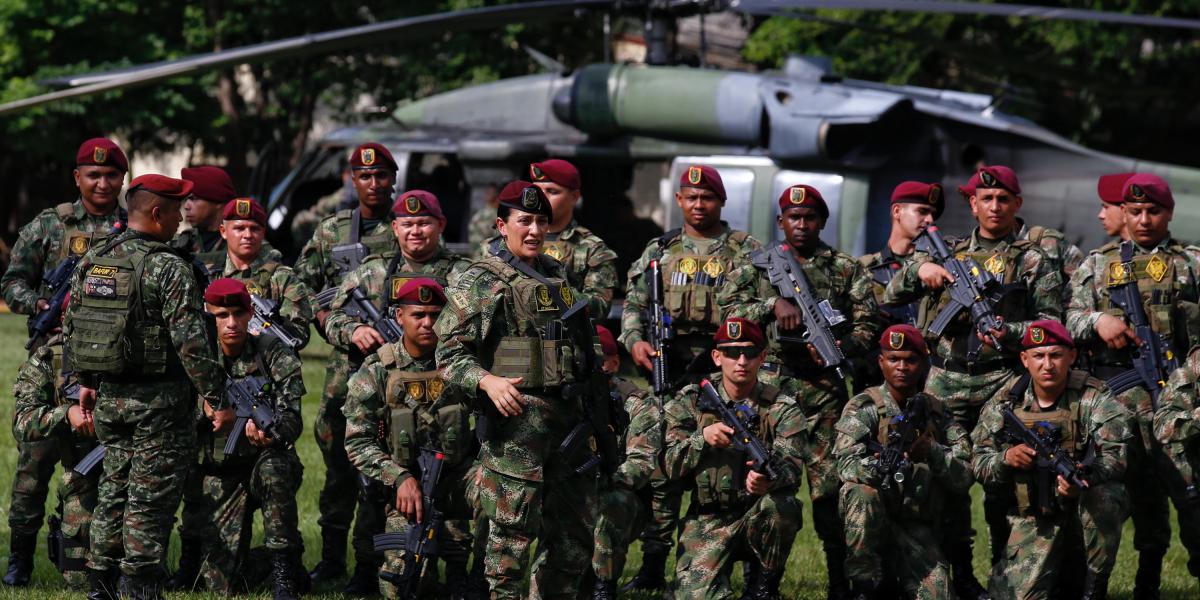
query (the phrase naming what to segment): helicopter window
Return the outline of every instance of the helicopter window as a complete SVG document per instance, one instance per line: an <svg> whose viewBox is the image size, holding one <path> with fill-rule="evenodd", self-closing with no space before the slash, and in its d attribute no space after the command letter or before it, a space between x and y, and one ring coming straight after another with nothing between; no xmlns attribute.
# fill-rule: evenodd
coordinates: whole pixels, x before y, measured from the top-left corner
<svg viewBox="0 0 1200 600"><path fill-rule="evenodd" d="M783 170L776 173L773 185L773 198L778 198L786 188L798 184L803 184L811 186L819 190L829 209L830 213L826 226L821 232L821 239L832 247L839 248L839 233L838 228L841 199L844 180L844 176L838 174L805 172L787 170ZM778 241L782 240L782 231L777 227L772 227L772 241Z"/></svg>
<svg viewBox="0 0 1200 600"><path fill-rule="evenodd" d="M750 226L750 217L755 177L754 170L743 168L722 167L718 169L726 191L727 200L721 212L722 217L734 230L748 231Z"/></svg>

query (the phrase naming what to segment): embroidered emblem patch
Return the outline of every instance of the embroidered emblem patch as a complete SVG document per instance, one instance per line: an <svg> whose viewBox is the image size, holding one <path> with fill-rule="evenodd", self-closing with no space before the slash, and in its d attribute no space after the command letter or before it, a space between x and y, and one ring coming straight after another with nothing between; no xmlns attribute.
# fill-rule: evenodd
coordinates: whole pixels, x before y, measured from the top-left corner
<svg viewBox="0 0 1200 600"><path fill-rule="evenodd" d="M980 187L992 188L997 187L997 181L995 177L989 172L981 169L979 172L980 181L984 184Z"/></svg>
<svg viewBox="0 0 1200 600"><path fill-rule="evenodd" d="M789 203L796 205L800 205L805 201L807 192L805 188L797 187L799 186L790 188Z"/></svg>
<svg viewBox="0 0 1200 600"><path fill-rule="evenodd" d="M1146 273L1157 282L1161 282L1168 269L1166 262L1162 259L1160 255L1156 254L1151 257L1146 266Z"/></svg>
<svg viewBox="0 0 1200 600"><path fill-rule="evenodd" d="M89 246L87 236L74 236L70 239L69 246L69 250L72 255L81 256L87 252Z"/></svg>
<svg viewBox="0 0 1200 600"><path fill-rule="evenodd" d="M701 168L697 166L691 166L688 171L688 182L692 185L699 185L703 179L703 172Z"/></svg>
<svg viewBox="0 0 1200 600"><path fill-rule="evenodd" d="M235 203L235 213L238 217L247 218L251 216L251 201L247 199L238 199Z"/></svg>
<svg viewBox="0 0 1200 600"><path fill-rule="evenodd" d="M1030 337L1032 342L1036 344L1041 344L1044 340L1044 332L1042 328L1038 327L1032 327L1030 330Z"/></svg>
<svg viewBox="0 0 1200 600"><path fill-rule="evenodd" d="M996 254L987 259L983 265L986 270L997 275L1003 274L1005 270L1005 263L1004 258L1001 254Z"/></svg>
<svg viewBox="0 0 1200 600"><path fill-rule="evenodd" d="M420 211L422 206L419 198L413 196L405 197L405 211L410 214L416 214Z"/></svg>
<svg viewBox="0 0 1200 600"><path fill-rule="evenodd" d="M108 154L107 149L103 147L97 146L93 148L93 162L98 164L102 164L106 162Z"/></svg>
<svg viewBox="0 0 1200 600"><path fill-rule="evenodd" d="M536 298L536 309L539 312L554 311L558 309L557 308L550 294L549 288L545 285L538 285L535 296Z"/></svg>
<svg viewBox="0 0 1200 600"><path fill-rule="evenodd" d="M695 274L697 271L699 266L697 260L694 258L688 257L681 260L679 267L680 272L682 272L690 276Z"/></svg>
<svg viewBox="0 0 1200 600"><path fill-rule="evenodd" d="M728 339L735 340L740 339L742 332L741 323L736 321L728 321L726 324Z"/></svg>
<svg viewBox="0 0 1200 600"><path fill-rule="evenodd" d="M703 267L704 272L711 277L715 278L721 275L723 271L723 266L719 260L715 257L708 260Z"/></svg>
<svg viewBox="0 0 1200 600"><path fill-rule="evenodd" d="M418 298L419 302L426 304L432 302L433 298L432 290L426 286L419 286L418 293Z"/></svg>
<svg viewBox="0 0 1200 600"><path fill-rule="evenodd" d="M1122 263L1114 261L1108 265L1108 286L1121 285L1129 282L1129 275L1128 271Z"/></svg>
<svg viewBox="0 0 1200 600"><path fill-rule="evenodd" d="M419 401L424 399L424 385L418 381L411 381L406 384L406 392L409 397Z"/></svg>
<svg viewBox="0 0 1200 600"><path fill-rule="evenodd" d="M536 165L531 164L530 167L531 178L535 181L542 181L546 179L544 172Z"/></svg>
<svg viewBox="0 0 1200 600"><path fill-rule="evenodd" d="M573 294L571 289L568 284L564 282L560 287L560 296L566 306L571 306L574 304L573 299Z"/></svg>
<svg viewBox="0 0 1200 600"><path fill-rule="evenodd" d="M360 151L360 157L361 163L365 166L370 166L374 164L376 160L376 154L374 149L370 148L365 148Z"/></svg>
<svg viewBox="0 0 1200 600"><path fill-rule="evenodd" d="M429 400L434 401L441 397L445 387L445 383L440 379L433 379L427 382L427 392Z"/></svg>
<svg viewBox="0 0 1200 600"><path fill-rule="evenodd" d="M889 347L894 350L899 350L903 347L905 340L905 334L902 332L891 332L889 335Z"/></svg>
<svg viewBox="0 0 1200 600"><path fill-rule="evenodd" d="M540 204L536 188L531 186L524 189L522 193L522 206L527 209L536 209Z"/></svg>

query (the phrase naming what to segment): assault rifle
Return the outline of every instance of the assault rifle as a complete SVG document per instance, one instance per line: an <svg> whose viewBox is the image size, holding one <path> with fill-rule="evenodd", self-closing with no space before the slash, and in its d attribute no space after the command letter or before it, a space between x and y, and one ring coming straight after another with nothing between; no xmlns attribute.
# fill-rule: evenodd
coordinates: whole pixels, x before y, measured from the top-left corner
<svg viewBox="0 0 1200 600"><path fill-rule="evenodd" d="M1157 410L1159 396L1172 372L1179 367L1178 359L1171 349L1169 340L1155 332L1146 314L1132 261L1133 250L1131 241L1121 242L1121 257L1123 270L1129 280L1124 283L1108 288L1110 299L1114 305L1121 309L1140 342L1133 350L1132 357L1133 368L1111 378L1106 382L1114 394L1119 394L1135 386L1143 385L1150 394L1153 407Z"/></svg>
<svg viewBox="0 0 1200 600"><path fill-rule="evenodd" d="M31 318L28 325L29 339L25 346L26 350L30 349L38 340L55 328L60 326L63 301L69 291L71 278L80 260L80 256L71 255L59 263L55 268L44 275L42 282L45 288L50 294L47 300L48 306Z"/></svg>
<svg viewBox="0 0 1200 600"><path fill-rule="evenodd" d="M330 259L338 274L339 281L358 268L369 253L368 248L360 242L336 245L331 250ZM317 310L328 310L336 295L337 285L332 285L317 293L316 298ZM352 224L355 229L359 226L356 218Z"/></svg>
<svg viewBox="0 0 1200 600"><path fill-rule="evenodd" d="M878 446L879 455L876 470L881 479L881 490L889 490L894 482L898 484L904 482L911 464L906 454L925 428L928 417L928 397L923 393L918 393L908 400L905 410L893 418L887 437L887 442Z"/></svg>
<svg viewBox="0 0 1200 600"><path fill-rule="evenodd" d="M257 429L271 437L275 438L275 414L269 380L264 376L249 376L237 379L229 378L226 382L226 396L236 413L236 418L223 451L227 455L235 454L239 441L243 438L247 421L253 420Z"/></svg>
<svg viewBox="0 0 1200 600"><path fill-rule="evenodd" d="M831 306L828 299L817 301L808 281L788 244L783 243L771 249L768 257L767 270L770 283L776 287L782 297L793 301L801 311L806 332L801 337L779 336L779 341L811 344L827 368L833 368L840 378L846 378L843 369L847 362L831 329L846 320L845 316Z"/></svg>
<svg viewBox="0 0 1200 600"><path fill-rule="evenodd" d="M396 587L399 599L415 600L423 577L433 558L439 556L438 541L444 518L442 512L436 508L435 501L436 488L443 466L445 457L442 452L422 447L418 460L422 500L422 519L419 523L411 524L402 532L377 534L373 536L374 551L405 550L403 574L381 572L380 577Z"/></svg>
<svg viewBox="0 0 1200 600"><path fill-rule="evenodd" d="M101 444L96 446L76 464L73 468L75 472L83 476L87 476L97 465L101 464L106 454L106 447Z"/></svg>
<svg viewBox="0 0 1200 600"><path fill-rule="evenodd" d="M605 474L613 474L619 466L621 455L617 433L619 422L611 402L611 378L603 371L601 362L595 351L592 334L595 330L589 317L586 300L579 300L562 314L562 323L571 323L570 331L581 351L576 363L576 383L565 385L564 395L579 397L585 418L572 430L560 445L559 451L565 456L572 456L577 446L586 441L589 433L595 442L595 453L589 460L575 468L575 472L581 474L598 465Z"/></svg>
<svg viewBox="0 0 1200 600"><path fill-rule="evenodd" d="M734 447L745 452L750 460L752 470L764 474L771 482L778 478L778 474L772 463L772 458L769 451L751 430L760 417L745 406L731 407L722 400L718 392L707 378L700 382L701 394L699 400L699 410L716 414L720 421L734 430L733 441Z"/></svg>
<svg viewBox="0 0 1200 600"><path fill-rule="evenodd" d="M351 292L346 306L348 315L360 315L366 324L372 327L381 334L388 343L399 342L403 336L403 330L397 321L389 316L383 315L365 295L360 287L356 287Z"/></svg>
<svg viewBox="0 0 1200 600"><path fill-rule="evenodd" d="M963 310L969 310L975 329L979 334L987 337L997 349L1001 348L1000 341L989 333L993 329L1001 329L1003 323L995 313L995 305L1002 300L1006 292L1002 283L981 267L972 258L956 259L934 225L929 225L914 240L915 248L931 255L935 261L949 272L954 280L946 286L951 301L935 318L929 326L929 332L936 336L942 336L945 329ZM967 361L971 362L977 357L982 345L977 336L969 335L967 341Z"/></svg>
<svg viewBox="0 0 1200 600"><path fill-rule="evenodd" d="M655 394L660 395L670 390L670 382L667 365L667 351L674 334L671 318L664 306L664 295L659 260L651 260L645 275L647 282L649 302L648 313L648 341L655 351L655 355L652 360L653 364L651 383Z"/></svg>
<svg viewBox="0 0 1200 600"><path fill-rule="evenodd" d="M302 336L293 330L278 313L279 305L274 301L252 294L250 296L253 310L253 315L249 323L249 329L251 333L271 335L275 337L286 346L292 349L298 349L302 344Z"/></svg>
<svg viewBox="0 0 1200 600"><path fill-rule="evenodd" d="M1086 487L1083 469L1068 454L1061 446L1061 428L1046 422L1037 422L1030 428L1016 415L1008 404L1002 404L1001 409L1005 424L1004 432L1012 442L1026 445L1034 450L1036 455L1035 464L1039 478L1036 486L1038 490L1037 507L1042 514L1052 514L1055 510L1052 495L1057 487L1056 476L1060 476L1069 483L1081 489ZM1088 456L1082 461L1083 465L1090 464L1094 450L1094 445L1088 448Z"/></svg>

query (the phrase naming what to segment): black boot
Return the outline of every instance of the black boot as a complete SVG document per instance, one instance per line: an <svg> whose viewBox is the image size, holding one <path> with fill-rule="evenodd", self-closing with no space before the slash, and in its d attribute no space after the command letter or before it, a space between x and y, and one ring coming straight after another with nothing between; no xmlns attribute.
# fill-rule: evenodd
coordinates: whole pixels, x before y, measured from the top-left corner
<svg viewBox="0 0 1200 600"><path fill-rule="evenodd" d="M468 578L466 561L460 560L446 560L444 568L446 583L446 590L449 600L466 600L468 597ZM436 582L436 568L430 568L432 579Z"/></svg>
<svg viewBox="0 0 1200 600"><path fill-rule="evenodd" d="M640 571L620 590L624 592L631 592L636 590L645 591L660 591L664 589L666 584L664 574L667 556L667 550L657 551L643 553Z"/></svg>
<svg viewBox="0 0 1200 600"><path fill-rule="evenodd" d="M354 572L343 589L343 594L362 597L379 595L379 575L380 565L374 563L356 562Z"/></svg>
<svg viewBox="0 0 1200 600"><path fill-rule="evenodd" d="M591 597L592 600L614 600L618 597L616 585L615 581L611 580L606 580L595 576Z"/></svg>
<svg viewBox="0 0 1200 600"><path fill-rule="evenodd" d="M761 571L760 564L755 557L751 556L742 561L743 573L743 594L740 600L754 600L755 596L753 596L751 591L755 586L761 575Z"/></svg>
<svg viewBox="0 0 1200 600"><path fill-rule="evenodd" d="M308 594L312 588L312 581L307 573L303 563L303 547L289 551L288 556L291 566L291 571L297 594L300 595Z"/></svg>
<svg viewBox="0 0 1200 600"><path fill-rule="evenodd" d="M129 600L162 600L162 577L158 574L154 575L129 576L121 575L119 585L122 599Z"/></svg>
<svg viewBox="0 0 1200 600"><path fill-rule="evenodd" d="M104 571L89 569L88 576L90 589L86 597L87 600L118 600L118 587L119 575L116 570L108 570Z"/></svg>
<svg viewBox="0 0 1200 600"><path fill-rule="evenodd" d="M1163 554L1140 551L1133 595L1134 600L1159 600L1160 596L1161 576Z"/></svg>
<svg viewBox="0 0 1200 600"><path fill-rule="evenodd" d="M203 546L202 540L197 538L181 538L181 551L177 569L163 584L165 589L171 591L194 591L198 588L200 570L203 560L202 556Z"/></svg>
<svg viewBox="0 0 1200 600"><path fill-rule="evenodd" d="M322 528L322 557L320 561L309 574L312 583L316 584L341 579L346 574L346 565L345 561L348 531L340 529Z"/></svg>
<svg viewBox="0 0 1200 600"><path fill-rule="evenodd" d="M828 577L827 600L845 600L851 598L851 593L848 581L845 574L845 548L825 548Z"/></svg>
<svg viewBox="0 0 1200 600"><path fill-rule="evenodd" d="M974 575L972 560L973 552L970 542L955 544L950 551L952 571L952 581L954 591L959 600L990 600L990 596Z"/></svg>
<svg viewBox="0 0 1200 600"><path fill-rule="evenodd" d="M881 600L885 597L879 590L877 585L856 585L853 586L853 591L852 600Z"/></svg>
<svg viewBox="0 0 1200 600"><path fill-rule="evenodd" d="M473 566L467 578L466 592L465 596L466 600L488 600L490 595L488 583L481 567L477 569ZM482 557L476 557L476 562L482 562Z"/></svg>
<svg viewBox="0 0 1200 600"><path fill-rule="evenodd" d="M13 532L10 539L10 554L8 568L6 574L2 580L6 586L23 587L29 584L33 566L33 557L36 547L36 534L21 534Z"/></svg>
<svg viewBox="0 0 1200 600"><path fill-rule="evenodd" d="M299 596L296 584L297 574L293 568L293 552L286 550L273 552L271 558L271 584L273 600L296 600Z"/></svg>
<svg viewBox="0 0 1200 600"><path fill-rule="evenodd" d="M1085 580L1082 600L1107 600L1108 581L1108 577L1095 574L1089 571Z"/></svg>
<svg viewBox="0 0 1200 600"><path fill-rule="evenodd" d="M743 598L750 600L781 600L779 588L784 574L782 569L774 571L770 571L756 567L757 576L752 583L747 585Z"/></svg>

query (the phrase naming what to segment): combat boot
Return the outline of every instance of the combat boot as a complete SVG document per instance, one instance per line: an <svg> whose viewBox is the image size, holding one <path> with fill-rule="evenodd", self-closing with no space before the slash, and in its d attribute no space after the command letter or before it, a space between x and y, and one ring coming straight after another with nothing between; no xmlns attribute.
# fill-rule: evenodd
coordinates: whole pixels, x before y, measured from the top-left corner
<svg viewBox="0 0 1200 600"><path fill-rule="evenodd" d="M635 591L662 591L665 587L664 571L667 557L667 550L657 551L643 553L641 567L638 572L621 590L628 593Z"/></svg>
<svg viewBox="0 0 1200 600"><path fill-rule="evenodd" d="M6 574L2 580L6 586L23 587L29 584L33 566L33 557L36 547L36 534L21 534L13 532L10 539L10 556Z"/></svg>
<svg viewBox="0 0 1200 600"><path fill-rule="evenodd" d="M845 548L825 549L828 576L827 593L827 600L848 600L851 596L851 590L845 572Z"/></svg>
<svg viewBox="0 0 1200 600"><path fill-rule="evenodd" d="M950 549L952 572L952 581L955 594L959 600L990 600L990 596L974 575L972 561L973 551L970 542L964 543L960 542Z"/></svg>
<svg viewBox="0 0 1200 600"><path fill-rule="evenodd" d="M753 600L754 598L751 591L760 577L761 569L758 561L755 557L751 556L742 561L743 573L743 594L739 600Z"/></svg>
<svg viewBox="0 0 1200 600"><path fill-rule="evenodd" d="M119 586L122 600L162 600L162 579L161 574L130 576L121 575Z"/></svg>
<svg viewBox="0 0 1200 600"><path fill-rule="evenodd" d="M356 562L354 572L343 589L343 593L350 596L366 597L379 594L379 575L380 565L372 563Z"/></svg>
<svg viewBox="0 0 1200 600"><path fill-rule="evenodd" d="M115 570L103 570L88 569L89 591L86 596L86 600L118 600L118 589L119 573Z"/></svg>
<svg viewBox="0 0 1200 600"><path fill-rule="evenodd" d="M592 600L615 600L618 596L615 581L608 580L596 577L593 586L591 597Z"/></svg>
<svg viewBox="0 0 1200 600"><path fill-rule="evenodd" d="M490 596L489 587L486 578L481 569L473 568L467 578L466 592L465 596L466 600L488 600ZM482 562L481 558L475 560Z"/></svg>
<svg viewBox="0 0 1200 600"><path fill-rule="evenodd" d="M181 538L181 551L177 569L163 584L165 589L169 591L195 591L198 585L200 568L203 562L202 554L203 550L203 544L200 538Z"/></svg>
<svg viewBox="0 0 1200 600"><path fill-rule="evenodd" d="M447 560L444 567L447 591L449 600L467 600L469 591L468 586L468 581L467 566L465 561L457 560ZM430 579L436 582L436 568L431 568Z"/></svg>
<svg viewBox="0 0 1200 600"><path fill-rule="evenodd" d="M1154 552L1140 552L1133 594L1134 600L1159 600L1160 596L1161 576L1163 554Z"/></svg>
<svg viewBox="0 0 1200 600"><path fill-rule="evenodd" d="M1082 600L1107 600L1108 581L1108 577L1098 575L1089 571L1085 580Z"/></svg>
<svg viewBox="0 0 1200 600"><path fill-rule="evenodd" d="M345 576L346 570L346 565L345 561L348 531L343 529L322 528L322 558L309 574L312 584L338 580Z"/></svg>
<svg viewBox="0 0 1200 600"><path fill-rule="evenodd" d="M773 571L764 570L766 569L757 568L758 573L752 584L747 584L743 597L749 600L780 600L781 597L779 588L784 574L782 569Z"/></svg>
<svg viewBox="0 0 1200 600"><path fill-rule="evenodd" d="M290 550L274 551L271 557L271 583L273 600L296 600L299 596L296 583L297 574L293 568L293 554Z"/></svg>

